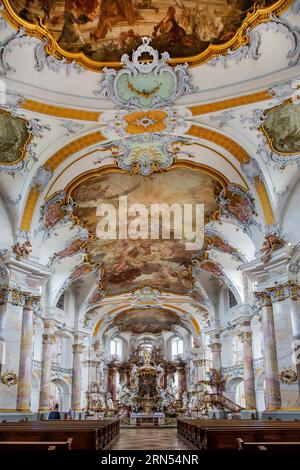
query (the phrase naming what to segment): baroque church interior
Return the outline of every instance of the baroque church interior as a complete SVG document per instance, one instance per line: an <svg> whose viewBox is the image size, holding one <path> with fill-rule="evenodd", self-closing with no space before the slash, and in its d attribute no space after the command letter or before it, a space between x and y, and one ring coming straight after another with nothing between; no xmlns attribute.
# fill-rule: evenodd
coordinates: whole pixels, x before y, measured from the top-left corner
<svg viewBox="0 0 300 470"><path fill-rule="evenodd" d="M0 417L0 444L18 448L18 442L63 441L65 448L170 449L241 448L256 441L282 441L282 429L287 440L300 447L300 288L299 283L300 253L300 170L300 0L281 0L159 0L1 0L0 5ZM188 224L180 209L201 206L203 223L198 227L194 212ZM158 225L169 214L174 223L166 238ZM153 206L163 205L162 211L149 231ZM197 239L188 243L178 236L181 228ZM60 422L51 421L51 410L59 411ZM127 221L119 207L130 207Z"/></svg>

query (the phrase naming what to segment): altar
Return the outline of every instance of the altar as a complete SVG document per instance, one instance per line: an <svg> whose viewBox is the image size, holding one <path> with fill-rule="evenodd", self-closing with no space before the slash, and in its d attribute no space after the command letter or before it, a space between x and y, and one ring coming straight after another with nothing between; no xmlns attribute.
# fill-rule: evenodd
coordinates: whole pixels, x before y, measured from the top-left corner
<svg viewBox="0 0 300 470"><path fill-rule="evenodd" d="M165 424L165 414L161 412L156 412L158 413L147 414L149 413L131 413L130 416L130 425L135 426L149 425L156 426L160 426Z"/></svg>

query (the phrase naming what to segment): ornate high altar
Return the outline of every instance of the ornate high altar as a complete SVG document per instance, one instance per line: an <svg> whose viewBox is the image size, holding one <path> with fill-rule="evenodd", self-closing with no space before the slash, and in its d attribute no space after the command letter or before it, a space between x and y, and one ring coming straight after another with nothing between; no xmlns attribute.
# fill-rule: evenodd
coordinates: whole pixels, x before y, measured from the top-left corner
<svg viewBox="0 0 300 470"><path fill-rule="evenodd" d="M128 363L122 365L123 370L129 367L130 373L120 384L117 394L118 407L122 409L124 414L130 414L134 420L140 413L144 418L153 416L161 419L164 418L164 413L168 411L178 409L181 404L178 398L178 391L174 384L174 365L162 359L157 351L154 352L153 357L151 351L136 351Z"/></svg>

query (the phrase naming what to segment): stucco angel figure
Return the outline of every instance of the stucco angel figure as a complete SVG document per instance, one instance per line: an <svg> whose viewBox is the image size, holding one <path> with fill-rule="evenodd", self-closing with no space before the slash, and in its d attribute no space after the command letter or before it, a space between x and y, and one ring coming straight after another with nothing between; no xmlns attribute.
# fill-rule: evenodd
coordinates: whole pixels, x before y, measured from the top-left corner
<svg viewBox="0 0 300 470"><path fill-rule="evenodd" d="M131 383L132 383L134 388L138 387L138 368L135 363L134 366L133 366L130 374L131 378Z"/></svg>
<svg viewBox="0 0 300 470"><path fill-rule="evenodd" d="M107 395L107 401L106 399L107 405L107 409L110 410L114 410L114 405L111 395L110 391Z"/></svg>

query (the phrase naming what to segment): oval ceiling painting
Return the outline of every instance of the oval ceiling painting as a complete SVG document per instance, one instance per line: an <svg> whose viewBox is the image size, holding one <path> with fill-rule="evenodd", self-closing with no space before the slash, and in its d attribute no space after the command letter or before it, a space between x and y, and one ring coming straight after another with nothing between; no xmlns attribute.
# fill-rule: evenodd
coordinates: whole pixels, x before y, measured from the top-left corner
<svg viewBox="0 0 300 470"><path fill-rule="evenodd" d="M214 0L193 0L187 1L177 0L40 0L4 0L7 18L13 23L24 26L27 33L48 39L48 51L58 56L71 58L90 68L99 68L108 63L118 63L124 53L131 54L141 43L142 36L152 37L152 46L160 52L167 51L173 59L183 59L195 65L208 60L212 57L238 47L245 43L246 30L269 18L269 13L279 14L290 5L291 0Z"/></svg>

